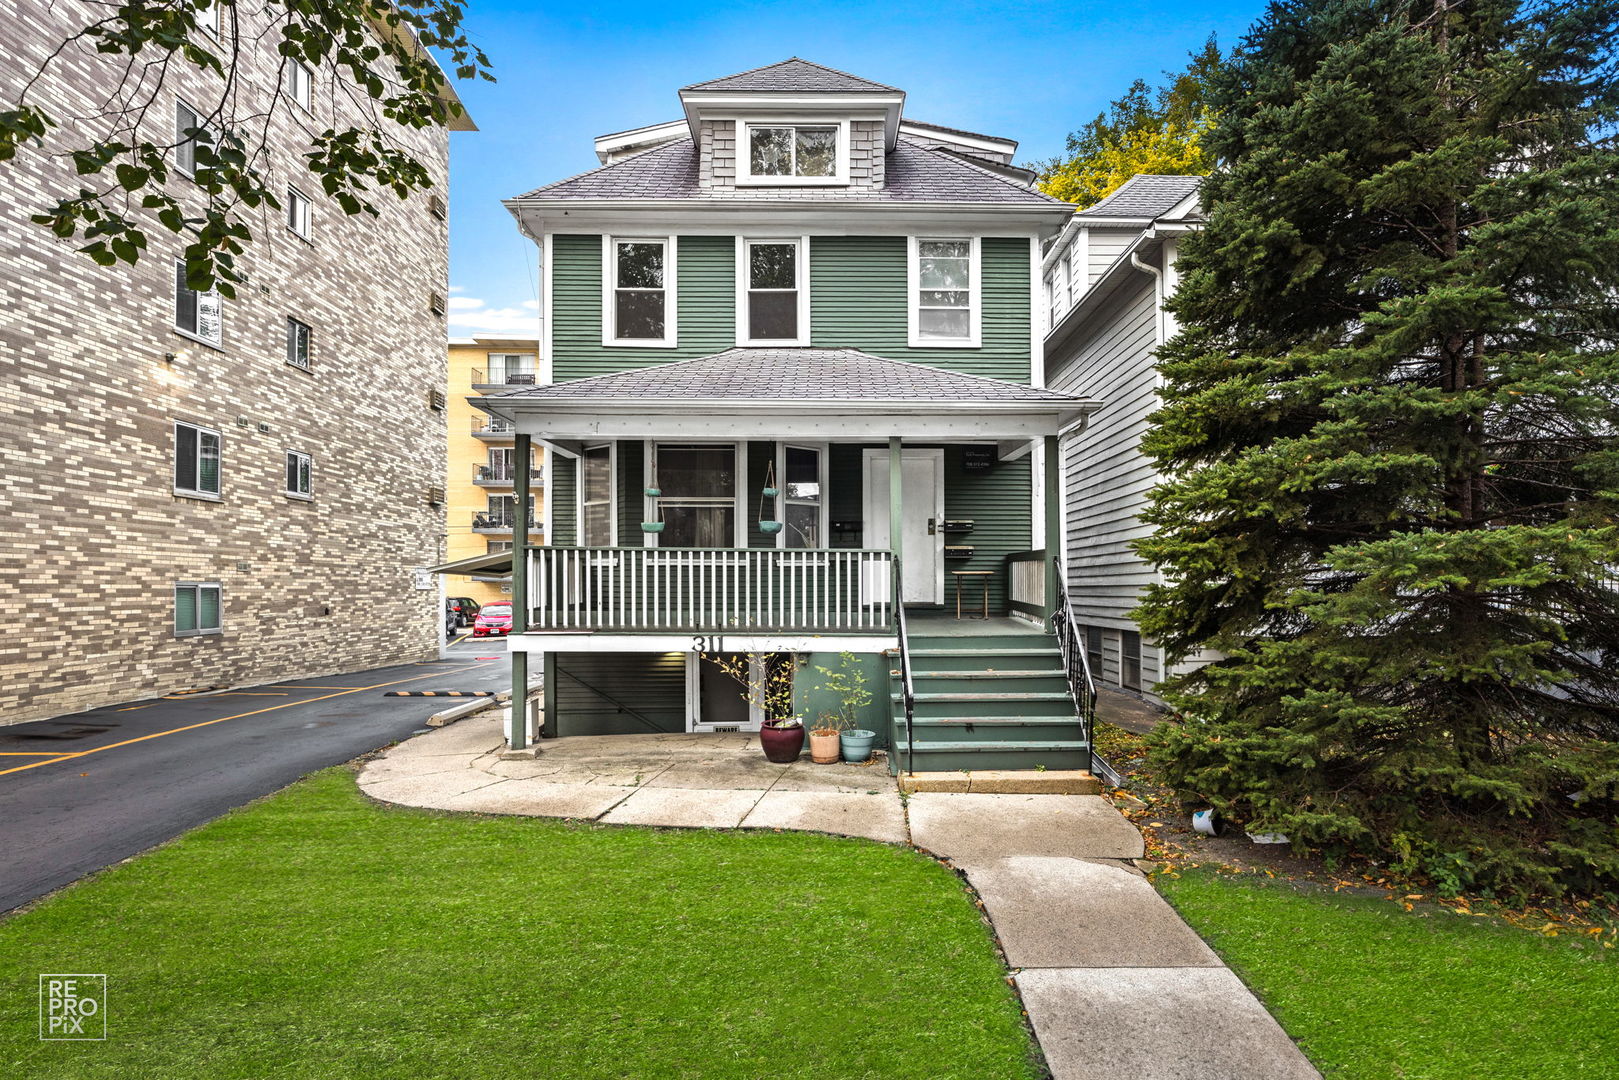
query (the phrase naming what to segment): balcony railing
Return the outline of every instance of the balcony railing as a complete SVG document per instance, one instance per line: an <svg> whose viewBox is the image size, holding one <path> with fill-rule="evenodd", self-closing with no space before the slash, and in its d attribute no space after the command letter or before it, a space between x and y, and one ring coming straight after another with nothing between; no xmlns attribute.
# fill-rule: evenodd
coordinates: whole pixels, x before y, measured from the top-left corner
<svg viewBox="0 0 1619 1080"><path fill-rule="evenodd" d="M518 474L518 470L508 466L481 465L475 465L474 482L480 486L509 487L513 486ZM536 466L529 469L530 482L536 485L543 482L543 467Z"/></svg>
<svg viewBox="0 0 1619 1080"><path fill-rule="evenodd" d="M472 528L474 532L510 532L513 528L513 524L517 519L515 512L503 513L474 512L472 516ZM533 532L537 527L535 520L531 517L528 522L528 529Z"/></svg>
<svg viewBox="0 0 1619 1080"><path fill-rule="evenodd" d="M505 386L536 385L536 372L532 370L520 370L506 371L498 369L486 372L480 369L474 369L472 373L472 382L474 386Z"/></svg>
<svg viewBox="0 0 1619 1080"><path fill-rule="evenodd" d="M515 424L511 421L485 415L476 415L472 418L471 427L472 435L483 436L492 436L508 438L516 434Z"/></svg>
<svg viewBox="0 0 1619 1080"><path fill-rule="evenodd" d="M631 633L731 633L770 632L880 634L894 633L893 554L882 549L695 549L542 547L531 549L529 562L530 630L540 631L574 630Z"/></svg>

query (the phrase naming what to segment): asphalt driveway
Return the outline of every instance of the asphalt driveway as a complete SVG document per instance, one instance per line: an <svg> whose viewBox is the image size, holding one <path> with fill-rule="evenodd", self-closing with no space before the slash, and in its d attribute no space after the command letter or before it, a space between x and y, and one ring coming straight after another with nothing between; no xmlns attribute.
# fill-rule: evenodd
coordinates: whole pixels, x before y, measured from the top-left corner
<svg viewBox="0 0 1619 1080"><path fill-rule="evenodd" d="M308 773L388 745L420 729L426 718L452 704L441 697L386 697L387 690L498 690L510 688L504 644L467 641L448 651L451 659L191 696L132 703L0 729L0 913L9 910L199 825L234 807L274 791Z"/></svg>

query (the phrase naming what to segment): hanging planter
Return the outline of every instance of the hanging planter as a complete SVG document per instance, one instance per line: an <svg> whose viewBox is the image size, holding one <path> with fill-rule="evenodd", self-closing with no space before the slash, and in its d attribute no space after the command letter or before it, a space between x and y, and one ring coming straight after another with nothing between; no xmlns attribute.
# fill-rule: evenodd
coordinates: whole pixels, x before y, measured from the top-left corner
<svg viewBox="0 0 1619 1080"><path fill-rule="evenodd" d="M648 486L644 490L644 494L648 497L656 498L662 495L661 488Z"/></svg>
<svg viewBox="0 0 1619 1080"><path fill-rule="evenodd" d="M661 507L654 503L654 520L641 521L641 528L644 533L661 533L664 529L666 523L661 520ZM662 495L655 472L644 489L645 496L650 499L656 499Z"/></svg>
<svg viewBox="0 0 1619 1080"><path fill-rule="evenodd" d="M780 492L776 485L774 464L772 460L767 466L765 485L762 489L758 514L758 527L760 532L766 535L772 535L781 531L783 524L780 520L766 517L766 504L779 496Z"/></svg>
<svg viewBox="0 0 1619 1080"><path fill-rule="evenodd" d="M642 521L641 528L644 533L660 533L664 531L666 523L659 521Z"/></svg>

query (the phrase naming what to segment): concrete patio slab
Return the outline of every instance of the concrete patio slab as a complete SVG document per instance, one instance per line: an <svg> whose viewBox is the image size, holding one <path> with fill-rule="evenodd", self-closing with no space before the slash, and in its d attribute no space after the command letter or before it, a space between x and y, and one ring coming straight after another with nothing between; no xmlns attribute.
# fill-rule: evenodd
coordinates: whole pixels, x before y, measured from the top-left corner
<svg viewBox="0 0 1619 1080"><path fill-rule="evenodd" d="M881 765L862 765L844 764L816 765L804 759L790 767L772 787L772 791L836 792L851 793L882 792L892 797L896 789L895 781Z"/></svg>
<svg viewBox="0 0 1619 1080"><path fill-rule="evenodd" d="M1029 969L1014 977L1056 1080L1295 1080L1320 1080L1320 1075L1236 975L1223 968Z"/></svg>
<svg viewBox="0 0 1619 1080"><path fill-rule="evenodd" d="M472 756L496 752L504 747L504 737L498 720L477 716L403 741L388 751L390 756Z"/></svg>
<svg viewBox="0 0 1619 1080"><path fill-rule="evenodd" d="M959 864L980 896L1000 938L1010 966L1027 968L1223 967L1219 957L1193 932L1141 874L1123 867L1062 857L1019 856L979 863Z"/></svg>
<svg viewBox="0 0 1619 1080"><path fill-rule="evenodd" d="M524 780L504 780L445 799L442 809L472 812L595 820L634 793L634 789L612 787L604 785L583 785Z"/></svg>
<svg viewBox="0 0 1619 1080"><path fill-rule="evenodd" d="M1036 795L938 793L926 792L910 796L909 815L914 844L946 858L975 861L1021 855L1130 859L1145 856L1143 836L1103 797L1091 795Z"/></svg>
<svg viewBox="0 0 1619 1080"><path fill-rule="evenodd" d="M640 788L602 817L603 823L687 827L736 828L762 796L758 791L726 791L673 788Z"/></svg>
<svg viewBox="0 0 1619 1080"><path fill-rule="evenodd" d="M822 832L840 835L863 837L884 842L904 844L909 838L903 807L891 794L872 794L828 791L785 791L777 789L765 794L742 822L743 828L767 828Z"/></svg>
<svg viewBox="0 0 1619 1080"><path fill-rule="evenodd" d="M462 793L502 781L483 773L468 768L446 772L435 772L380 781L361 788L365 794L378 800L411 806L445 810L447 801Z"/></svg>
<svg viewBox="0 0 1619 1080"><path fill-rule="evenodd" d="M757 758L733 756L727 759L703 758L678 758L667 768L646 783L649 787L724 790L750 790L761 792L770 789L791 766L768 762L762 755Z"/></svg>
<svg viewBox="0 0 1619 1080"><path fill-rule="evenodd" d="M421 755L399 756L390 754L366 762L357 777L357 781L363 789L385 781L444 772L467 772L465 762L459 758L435 755Z"/></svg>

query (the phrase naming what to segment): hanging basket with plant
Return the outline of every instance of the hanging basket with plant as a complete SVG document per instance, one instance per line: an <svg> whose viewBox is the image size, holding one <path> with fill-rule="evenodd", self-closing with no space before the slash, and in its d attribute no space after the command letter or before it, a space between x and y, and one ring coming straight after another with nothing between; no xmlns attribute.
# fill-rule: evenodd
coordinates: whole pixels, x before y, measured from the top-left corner
<svg viewBox="0 0 1619 1080"><path fill-rule="evenodd" d="M776 485L775 466L772 460L767 466L765 485L762 489L758 515L758 527L760 532L766 535L772 535L781 531L783 524L779 519L766 517L766 504L775 500L781 493Z"/></svg>

